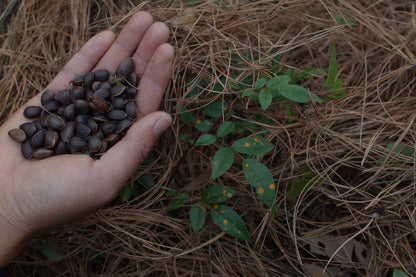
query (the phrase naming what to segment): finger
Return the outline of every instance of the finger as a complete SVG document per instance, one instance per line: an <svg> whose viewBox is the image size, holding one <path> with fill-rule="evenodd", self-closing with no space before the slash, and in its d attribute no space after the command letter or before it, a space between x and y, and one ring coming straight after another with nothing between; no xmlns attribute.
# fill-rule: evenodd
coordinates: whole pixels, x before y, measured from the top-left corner
<svg viewBox="0 0 416 277"><path fill-rule="evenodd" d="M138 114L139 118L149 113L157 110L170 78L172 71L172 64L174 56L174 48L169 44L165 43L158 47L150 60L138 87L138 95L136 101L138 109Z"/></svg>
<svg viewBox="0 0 416 277"><path fill-rule="evenodd" d="M93 163L92 174L97 174L97 178L101 180L105 180L105 184L100 183L100 186L104 186L109 191L118 191L143 161L150 151L160 134L170 126L171 122L171 118L169 114L162 112L154 112L142 118L132 125L123 139L110 149L98 160Z"/></svg>
<svg viewBox="0 0 416 277"><path fill-rule="evenodd" d="M117 67L125 58L130 57L134 53L143 37L152 24L153 20L152 16L146 12L139 12L132 16L132 17L122 30L117 38L114 42L111 47L97 65L97 68L104 68L110 71L110 72L114 72Z"/></svg>
<svg viewBox="0 0 416 277"><path fill-rule="evenodd" d="M135 72L140 78L144 74L147 64L153 55L156 49L161 45L167 42L169 37L169 31L168 27L164 24L160 22L155 22L149 29L144 36L132 58L135 60Z"/></svg>

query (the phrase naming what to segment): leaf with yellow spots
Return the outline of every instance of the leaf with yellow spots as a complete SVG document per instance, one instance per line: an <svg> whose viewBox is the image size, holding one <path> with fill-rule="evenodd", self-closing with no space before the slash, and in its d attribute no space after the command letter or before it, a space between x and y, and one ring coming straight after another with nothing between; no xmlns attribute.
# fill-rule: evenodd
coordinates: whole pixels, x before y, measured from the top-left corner
<svg viewBox="0 0 416 277"><path fill-rule="evenodd" d="M208 188L207 188L202 195L202 201L205 203L210 204L214 204L222 202L233 196L236 192L236 191L230 188L223 186L212 186Z"/></svg>
<svg viewBox="0 0 416 277"><path fill-rule="evenodd" d="M269 142L258 136L254 137L250 136L252 137L245 137L237 140L233 143L232 148L236 151L240 153L252 155L262 155L274 149L275 146Z"/></svg>
<svg viewBox="0 0 416 277"><path fill-rule="evenodd" d="M206 208L204 207L202 202L197 202L191 207L190 211L190 214L189 214L191 226L195 234L197 234L201 228L202 228L205 223L206 217Z"/></svg>
<svg viewBox="0 0 416 277"><path fill-rule="evenodd" d="M240 239L249 241L250 237L244 222L240 216L234 211L226 206L222 205L216 205L216 208L211 209L211 217L215 224L217 224L223 231L232 236Z"/></svg>
<svg viewBox="0 0 416 277"><path fill-rule="evenodd" d="M244 159L242 165L245 177L250 184L257 189L257 194L262 201L270 208L272 207L275 196L276 189L273 177L271 171L267 167L257 160L251 159Z"/></svg>
<svg viewBox="0 0 416 277"><path fill-rule="evenodd" d="M220 176L226 172L232 165L234 161L234 156L233 151L229 148L225 147L218 150L215 154L212 163L212 172L211 179L214 179Z"/></svg>
<svg viewBox="0 0 416 277"><path fill-rule="evenodd" d="M200 131L209 131L213 125L213 123L211 121L207 120L199 120L199 119L195 121L194 126L194 127Z"/></svg>

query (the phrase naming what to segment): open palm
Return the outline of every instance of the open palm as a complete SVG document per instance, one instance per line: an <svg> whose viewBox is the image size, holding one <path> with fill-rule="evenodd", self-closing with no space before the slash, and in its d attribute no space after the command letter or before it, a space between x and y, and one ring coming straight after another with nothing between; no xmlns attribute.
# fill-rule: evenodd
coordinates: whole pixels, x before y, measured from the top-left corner
<svg viewBox="0 0 416 277"><path fill-rule="evenodd" d="M133 57L135 64L135 72L140 78L136 102L138 113L138 120L132 125L124 138L108 151L97 161L86 155L60 155L41 160L28 160L23 158L20 152L20 145L8 137L7 131L28 120L23 117L23 109L29 105L40 105L40 94L36 95L0 127L0 266L5 263L1 250L16 246L12 239L19 241L32 233L95 210L115 197L123 185L143 160L155 142L159 134L170 125L170 116L163 112L156 112L170 77L174 53L172 46L166 43L169 35L168 28L162 23L154 23L149 13L139 12L130 19L117 38L111 31L101 32L88 41L63 68L46 89L58 91L68 87L71 80L78 75L97 69L106 69L110 72L114 72L117 66L127 57Z"/></svg>

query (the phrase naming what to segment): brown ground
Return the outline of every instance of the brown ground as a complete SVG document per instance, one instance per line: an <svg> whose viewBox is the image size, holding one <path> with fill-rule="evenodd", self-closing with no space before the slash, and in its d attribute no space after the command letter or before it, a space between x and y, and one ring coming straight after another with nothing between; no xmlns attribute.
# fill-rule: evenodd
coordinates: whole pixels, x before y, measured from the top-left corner
<svg viewBox="0 0 416 277"><path fill-rule="evenodd" d="M174 73L161 107L173 115L174 125L161 139L151 156L155 159L143 172L153 174L156 184L152 190L140 188L138 199L126 203L116 200L96 214L67 226L62 226L31 242L14 264L15 276L388 276L397 268L411 276L416 276L416 211L415 110L416 100L414 80L416 15L412 1L398 0L375 1L365 0L344 1L293 0L273 1L225 0L221 8L211 0L191 6L185 1L43 0L9 1L0 4L2 9L8 5L13 9L3 11L0 20L0 92L1 122L32 96L40 92L76 51L96 32L109 28L117 33L132 14L139 10L149 11L155 19L167 23L172 32L171 41L176 50ZM315 105L289 104L296 117L289 119L281 103L274 103L274 112L262 113L259 106L240 101L240 115L264 114L273 121L266 139L276 145L276 149L263 160L272 172L278 187L276 198L277 212L275 216L259 202L245 179L238 159L228 172L213 182L210 178L210 159L222 143L186 150L190 145L178 138L185 134L194 140L201 134L178 116L180 105L195 109L195 104L187 97L189 80L198 76L210 81L201 92L207 95L219 78L233 74L243 77L265 69L270 66L272 44L280 55L283 68L304 69L310 67L328 68L331 44L336 41L339 76L343 80L349 96ZM188 214L190 205L199 199L204 189L215 184L228 185L239 192L226 204L243 216L253 241L243 242L224 234L210 220L196 236L190 228ZM311 187L295 199L285 198L285 192L292 189L292 179L300 177L305 168L312 168ZM191 197L177 213L169 212L170 198L166 196L167 189L175 189ZM323 98L331 94L321 82L327 75L319 75L301 84ZM40 251L47 249L58 249L62 257L59 261L50 261ZM230 67L230 53L246 57L244 67ZM330 17L340 14L357 22L356 26L335 23ZM385 148L390 143L407 146L410 152L398 154ZM235 98L225 94L223 100L229 103ZM131 179L132 184L144 173L137 173ZM195 110L196 116L203 117L199 110ZM328 273L320 274L328 265Z"/></svg>

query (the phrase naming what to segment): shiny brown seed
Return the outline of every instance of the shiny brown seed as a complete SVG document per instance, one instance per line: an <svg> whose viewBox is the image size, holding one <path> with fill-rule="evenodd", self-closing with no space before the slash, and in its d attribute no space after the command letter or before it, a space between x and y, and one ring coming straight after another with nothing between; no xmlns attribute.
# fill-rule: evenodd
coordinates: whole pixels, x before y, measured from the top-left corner
<svg viewBox="0 0 416 277"><path fill-rule="evenodd" d="M72 85L75 86L82 86L84 78L84 74L82 75L80 75L74 78L74 80L72 80Z"/></svg>
<svg viewBox="0 0 416 277"><path fill-rule="evenodd" d="M44 147L51 149L55 147L59 139L59 136L57 132L53 130L48 130L45 135L44 140Z"/></svg>
<svg viewBox="0 0 416 277"><path fill-rule="evenodd" d="M138 80L137 76L134 72L132 73L128 76L127 81L128 85L132 87L136 87L137 85L137 80Z"/></svg>
<svg viewBox="0 0 416 277"><path fill-rule="evenodd" d="M104 140L101 142L101 147L99 151L100 155L101 154L107 151L109 147L108 146L107 142Z"/></svg>
<svg viewBox="0 0 416 277"><path fill-rule="evenodd" d="M44 130L39 130L32 136L31 141L31 146L34 148L39 148L43 146L44 142L44 138L46 131Z"/></svg>
<svg viewBox="0 0 416 277"><path fill-rule="evenodd" d="M59 102L55 100L50 100L52 101L49 101L43 105L44 110L51 112L56 112L62 104Z"/></svg>
<svg viewBox="0 0 416 277"><path fill-rule="evenodd" d="M75 111L75 109L74 104L71 104L67 106L66 107L64 111L64 118L68 121L72 121L74 117Z"/></svg>
<svg viewBox="0 0 416 277"><path fill-rule="evenodd" d="M36 126L37 131L38 130L40 130L44 129L44 126L42 124L41 120L37 119L31 122Z"/></svg>
<svg viewBox="0 0 416 277"><path fill-rule="evenodd" d="M122 133L126 131L131 126L133 122L132 120L127 118L120 121L118 123L115 130L116 133Z"/></svg>
<svg viewBox="0 0 416 277"><path fill-rule="evenodd" d="M72 122L67 122L64 128L60 133L60 138L61 136L62 141L67 142L74 136L75 128L74 123Z"/></svg>
<svg viewBox="0 0 416 277"><path fill-rule="evenodd" d="M134 60L130 57L128 58L126 58L119 66L116 70L116 74L115 72L116 77L121 76L127 77L128 76L133 72L134 68Z"/></svg>
<svg viewBox="0 0 416 277"><path fill-rule="evenodd" d="M71 152L80 152L86 150L88 146L88 143L83 139L79 137L75 136L71 138L68 144L68 146Z"/></svg>
<svg viewBox="0 0 416 277"><path fill-rule="evenodd" d="M91 129L86 125L82 123L80 123L75 126L75 131L76 135L80 137L84 137L88 136L91 132Z"/></svg>
<svg viewBox="0 0 416 277"><path fill-rule="evenodd" d="M33 149L31 145L31 140L27 139L21 144L21 152L24 158L30 159L32 155L33 151Z"/></svg>
<svg viewBox="0 0 416 277"><path fill-rule="evenodd" d="M57 143L56 149L55 150L57 154L66 154L70 153L69 149L66 142L65 142L61 140Z"/></svg>
<svg viewBox="0 0 416 277"><path fill-rule="evenodd" d="M115 97L112 102L112 104L115 110L116 109L124 110L126 106L126 102L124 98L122 97Z"/></svg>
<svg viewBox="0 0 416 277"><path fill-rule="evenodd" d="M100 129L105 136L107 136L115 131L117 124L117 122L115 121L108 121L101 124L99 125Z"/></svg>
<svg viewBox="0 0 416 277"><path fill-rule="evenodd" d="M113 87L112 85L111 91L111 95L114 97L116 97L120 95L125 91L126 87L121 85L114 85Z"/></svg>
<svg viewBox="0 0 416 277"><path fill-rule="evenodd" d="M129 117L133 119L135 119L137 115L136 105L134 100L129 100L131 101L128 101L126 105L125 110L128 116Z"/></svg>
<svg viewBox="0 0 416 277"><path fill-rule="evenodd" d="M110 91L106 89L101 88L99 89L98 90L94 92L94 96L97 96L102 98L105 99L109 98L110 94Z"/></svg>
<svg viewBox="0 0 416 277"><path fill-rule="evenodd" d="M83 114L89 113L90 111L89 103L87 101L79 99L80 100L75 100L74 104L75 112Z"/></svg>
<svg viewBox="0 0 416 277"><path fill-rule="evenodd" d="M44 159L50 157L54 155L54 151L50 149L40 148L35 150L34 150L32 154L31 158L36 159Z"/></svg>
<svg viewBox="0 0 416 277"><path fill-rule="evenodd" d="M89 151L94 153L99 151L101 147L101 139L96 135L92 135L88 142L88 147Z"/></svg>
<svg viewBox="0 0 416 277"><path fill-rule="evenodd" d="M75 117L73 122L76 124L83 123L83 124L87 124L89 119L90 117L91 119L91 114L87 113L89 114L80 114Z"/></svg>
<svg viewBox="0 0 416 277"><path fill-rule="evenodd" d="M101 82L99 81L97 81L93 83L92 87L92 91L94 91L94 92L98 90L100 88L101 84Z"/></svg>
<svg viewBox="0 0 416 277"><path fill-rule="evenodd" d="M42 93L41 98L41 104L43 105L48 102L52 100L54 100L55 96L55 93L53 91L49 90L46 90Z"/></svg>
<svg viewBox="0 0 416 277"><path fill-rule="evenodd" d="M105 141L107 141L108 145L112 146L116 144L121 138L120 134L114 133L113 133L109 135L105 138Z"/></svg>
<svg viewBox="0 0 416 277"><path fill-rule="evenodd" d="M99 137L102 141L105 137L101 130L98 130L94 135L98 137Z"/></svg>
<svg viewBox="0 0 416 277"><path fill-rule="evenodd" d="M23 142L26 138L27 136L25 132L21 129L20 128L16 128L9 131L8 134L12 139L19 143Z"/></svg>
<svg viewBox="0 0 416 277"><path fill-rule="evenodd" d="M56 100L62 104L66 106L72 103L71 91L69 89L65 89L60 91L55 95L55 100Z"/></svg>
<svg viewBox="0 0 416 277"><path fill-rule="evenodd" d="M60 116L64 116L65 110L67 106L61 106L61 108L60 106L56 112L56 114Z"/></svg>
<svg viewBox="0 0 416 277"><path fill-rule="evenodd" d="M83 82L82 87L86 89L91 89L92 85L94 82L94 74L93 72L89 72L84 75L84 79Z"/></svg>
<svg viewBox="0 0 416 277"><path fill-rule="evenodd" d="M98 124L97 123L92 116L91 119L90 117L87 123L88 127L92 130L90 131L94 133L97 132L98 128Z"/></svg>
<svg viewBox="0 0 416 277"><path fill-rule="evenodd" d="M37 106L29 106L24 109L23 114L26 118L34 118L40 116L40 115L42 111L41 107Z"/></svg>
<svg viewBox="0 0 416 277"><path fill-rule="evenodd" d="M107 110L108 106L107 101L101 97L97 96L92 96L89 104L91 109L95 112L104 112Z"/></svg>
<svg viewBox="0 0 416 277"><path fill-rule="evenodd" d="M100 88L104 89L111 90L112 86L109 82L105 82L101 83L101 84Z"/></svg>
<svg viewBox="0 0 416 277"><path fill-rule="evenodd" d="M105 122L110 120L102 113L96 113L93 117L94 119L97 123L101 122Z"/></svg>
<svg viewBox="0 0 416 277"><path fill-rule="evenodd" d="M54 115L50 115L46 121L47 127L53 130L61 130L65 127L65 123L63 119L61 117Z"/></svg>
<svg viewBox="0 0 416 277"><path fill-rule="evenodd" d="M121 120L126 118L127 117L127 113L122 110L111 110L111 111L107 113L107 117L112 120Z"/></svg>
<svg viewBox="0 0 416 277"><path fill-rule="evenodd" d="M86 91L81 87L74 87L72 88L71 97L73 101L81 99L84 100L86 97Z"/></svg>
<svg viewBox="0 0 416 277"><path fill-rule="evenodd" d="M125 92L124 95L125 98L128 99L134 99L136 97L137 93L137 89L132 87L128 87Z"/></svg>
<svg viewBox="0 0 416 277"><path fill-rule="evenodd" d="M23 130L27 136L27 137L31 137L36 131L37 130L36 125L32 122L27 122L20 125L19 128Z"/></svg>
<svg viewBox="0 0 416 277"><path fill-rule="evenodd" d="M95 80L100 81L102 82L107 80L109 76L109 72L107 70L103 69L99 69L94 72L94 78Z"/></svg>

